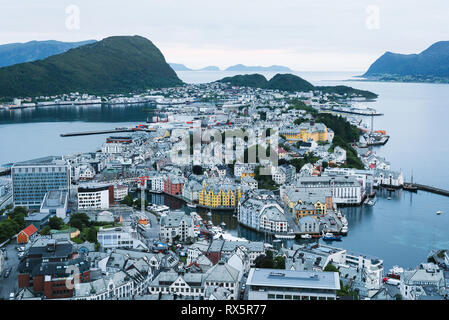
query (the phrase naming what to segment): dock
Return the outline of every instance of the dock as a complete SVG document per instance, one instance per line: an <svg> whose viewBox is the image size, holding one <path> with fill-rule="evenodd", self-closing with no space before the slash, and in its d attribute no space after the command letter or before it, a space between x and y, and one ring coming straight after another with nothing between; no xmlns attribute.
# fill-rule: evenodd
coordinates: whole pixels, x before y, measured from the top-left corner
<svg viewBox="0 0 449 320"><path fill-rule="evenodd" d="M116 133L135 132L142 131L146 131L150 132L151 130L144 129L138 128L126 128L121 129L117 129L105 130L93 131L75 132L62 134L59 136L64 137L83 136L88 135L92 135L107 134Z"/></svg>
<svg viewBox="0 0 449 320"><path fill-rule="evenodd" d="M449 197L449 190L446 190L439 188L431 186L413 183L404 183L404 185L407 185L412 187L416 187L418 191L419 190L424 191ZM408 189L403 189L406 190Z"/></svg>

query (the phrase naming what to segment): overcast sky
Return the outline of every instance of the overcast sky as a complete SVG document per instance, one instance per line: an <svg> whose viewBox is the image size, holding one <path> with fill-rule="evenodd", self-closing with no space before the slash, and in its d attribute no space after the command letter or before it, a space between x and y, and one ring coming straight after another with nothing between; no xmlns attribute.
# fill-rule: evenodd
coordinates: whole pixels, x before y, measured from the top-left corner
<svg viewBox="0 0 449 320"><path fill-rule="evenodd" d="M120 0L20 0L12 1L0 0L0 44L52 39L64 41L97 40L113 35L140 35L148 38L163 52L167 61L181 63L194 68L215 65L222 68L239 63L250 65L285 65L300 71L363 71L378 57L386 51L402 53L415 53L423 50L436 41L449 40L449 24L446 16L449 11L449 0L414 1L410 0L370 0L315 0L311 1L275 0Z"/></svg>

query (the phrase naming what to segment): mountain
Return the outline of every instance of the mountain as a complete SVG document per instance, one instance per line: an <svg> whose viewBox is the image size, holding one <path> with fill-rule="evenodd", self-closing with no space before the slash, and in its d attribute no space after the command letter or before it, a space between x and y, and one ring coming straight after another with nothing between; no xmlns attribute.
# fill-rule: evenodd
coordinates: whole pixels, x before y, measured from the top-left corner
<svg viewBox="0 0 449 320"><path fill-rule="evenodd" d="M0 68L0 96L7 97L14 97L52 95L73 92L81 92L97 94L128 92L150 88L155 88L182 85L181 81L173 70L166 62L160 50L148 39L138 36L118 36L106 38L101 41L75 48L61 54L52 56L42 60Z"/></svg>
<svg viewBox="0 0 449 320"><path fill-rule="evenodd" d="M316 91L320 91L324 93L344 95L346 94L351 95L359 95L364 97L367 99L376 99L378 95L369 91L361 90L346 86L316 86L298 76L291 74L277 74L268 81L262 74L246 74L244 75L238 75L231 77L225 77L217 82L228 83L234 86L242 86L276 90L285 91L296 91L301 92Z"/></svg>
<svg viewBox="0 0 449 320"><path fill-rule="evenodd" d="M272 89L286 91L301 91L305 92L309 91L314 90L314 86L310 83L302 78L292 74L276 74L268 83L268 89Z"/></svg>
<svg viewBox="0 0 449 320"><path fill-rule="evenodd" d="M234 86L254 87L255 88L265 88L269 85L267 80L263 75L259 74L246 74L244 75L238 75L231 77L226 77L218 81L219 82L225 83L229 83Z"/></svg>
<svg viewBox="0 0 449 320"><path fill-rule="evenodd" d="M418 54L402 54L387 52L384 54L373 63L363 77L380 79L417 80L445 79L449 79L449 41L441 41L432 45L427 49Z"/></svg>
<svg viewBox="0 0 449 320"><path fill-rule="evenodd" d="M220 68L216 66L209 66L199 69L199 71L220 71Z"/></svg>
<svg viewBox="0 0 449 320"><path fill-rule="evenodd" d="M270 72L288 72L293 71L289 68L284 66L273 65L268 67L258 66L247 66L240 64L236 64L238 65L231 66L224 70L227 71L232 71L259 72L263 72L261 71Z"/></svg>
<svg viewBox="0 0 449 320"><path fill-rule="evenodd" d="M91 40L79 42L62 42L51 40L47 41L32 41L25 43L15 43L0 45L0 67L3 67L13 65L20 63L30 62L47 58L47 57L65 52L73 48L96 42L96 40Z"/></svg>
<svg viewBox="0 0 449 320"><path fill-rule="evenodd" d="M193 71L193 70L187 67L183 64L173 63L169 63L170 67L175 71Z"/></svg>

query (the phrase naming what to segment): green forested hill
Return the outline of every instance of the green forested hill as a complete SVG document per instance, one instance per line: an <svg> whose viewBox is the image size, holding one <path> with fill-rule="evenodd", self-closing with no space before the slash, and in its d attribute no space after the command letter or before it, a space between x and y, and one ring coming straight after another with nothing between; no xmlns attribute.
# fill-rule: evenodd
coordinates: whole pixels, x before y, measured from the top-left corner
<svg viewBox="0 0 449 320"><path fill-rule="evenodd" d="M160 50L148 39L138 36L118 36L107 38L95 43L75 48L61 54L49 57L43 60L15 65L10 67L0 68L0 97L17 97L47 95L52 95L73 92L83 92L96 94L126 92L148 88L168 87L183 84L173 70L166 62Z"/></svg>

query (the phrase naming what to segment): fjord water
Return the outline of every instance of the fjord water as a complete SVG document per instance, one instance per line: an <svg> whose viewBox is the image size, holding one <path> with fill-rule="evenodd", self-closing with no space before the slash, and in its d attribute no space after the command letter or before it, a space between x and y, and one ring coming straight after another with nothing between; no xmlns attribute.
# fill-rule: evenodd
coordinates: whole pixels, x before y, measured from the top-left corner
<svg viewBox="0 0 449 320"><path fill-rule="evenodd" d="M364 104L374 107L385 115L375 118L374 129L385 129L391 137L387 145L374 149L377 153L387 158L393 170L402 170L408 181L413 170L415 182L449 189L449 142L449 85L439 84L393 83L346 80L364 72L299 72L298 75L317 85L346 85L379 93L378 101ZM386 269L396 264L413 268L425 259L430 248L449 248L449 198L420 191L416 194L400 191L391 193L379 192L375 207L359 207L342 209L348 218L350 230L342 242L334 242L330 244L356 252L376 256L384 260ZM0 111L0 164L48 155L58 155L97 150L108 135L101 135L61 138L60 133L106 129L133 125L146 120L154 106L150 105L133 105L129 106L61 106L8 111ZM254 240L265 237L239 226L229 213L216 213L211 220L217 224L224 221L231 233ZM178 72L178 76L184 81L190 83L203 83L238 74L234 72L196 72ZM173 207L183 207L177 201L166 196L157 198ZM262 73L269 79L275 73ZM440 216L435 215L438 210L444 211Z"/></svg>

